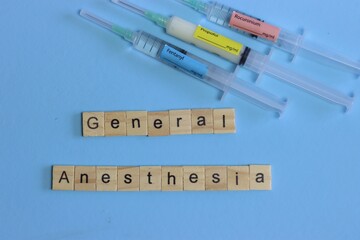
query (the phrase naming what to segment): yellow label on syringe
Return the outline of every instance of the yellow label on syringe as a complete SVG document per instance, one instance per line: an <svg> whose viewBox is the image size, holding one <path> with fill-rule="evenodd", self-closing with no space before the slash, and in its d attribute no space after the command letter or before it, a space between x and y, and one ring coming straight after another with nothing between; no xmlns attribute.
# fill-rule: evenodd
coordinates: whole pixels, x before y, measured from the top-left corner
<svg viewBox="0 0 360 240"><path fill-rule="evenodd" d="M240 54L243 47L243 45L224 36L205 28L201 26L198 26L194 34L194 38L195 38L206 43L228 52L235 55L239 55Z"/></svg>

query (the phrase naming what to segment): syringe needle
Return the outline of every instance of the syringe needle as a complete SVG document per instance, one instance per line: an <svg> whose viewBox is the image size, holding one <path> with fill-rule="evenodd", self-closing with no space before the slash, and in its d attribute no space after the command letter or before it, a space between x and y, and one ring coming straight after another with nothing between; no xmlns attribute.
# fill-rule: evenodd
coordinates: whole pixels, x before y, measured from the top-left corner
<svg viewBox="0 0 360 240"><path fill-rule="evenodd" d="M112 26L113 27L111 23L106 21L106 20L100 18L82 9L83 10L80 10L79 14L83 17L94 22L103 27L109 30L112 30Z"/></svg>
<svg viewBox="0 0 360 240"><path fill-rule="evenodd" d="M81 16L109 30L119 35L124 38L124 39L129 41L132 42L134 37L133 31L123 28L101 18L82 9L79 13L80 15Z"/></svg>
<svg viewBox="0 0 360 240"><path fill-rule="evenodd" d="M129 10L142 16L162 27L166 28L169 18L160 14L144 9L136 5L124 0L110 0L114 3Z"/></svg>
<svg viewBox="0 0 360 240"><path fill-rule="evenodd" d="M206 11L208 7L208 5L207 3L203 1L189 0L175 0L178 2L186 5L204 14L206 14Z"/></svg>
<svg viewBox="0 0 360 240"><path fill-rule="evenodd" d="M129 3L128 1L120 0L110 0L114 3L120 5L125 8L140 15L145 16L146 12L147 11L142 8L134 4Z"/></svg>

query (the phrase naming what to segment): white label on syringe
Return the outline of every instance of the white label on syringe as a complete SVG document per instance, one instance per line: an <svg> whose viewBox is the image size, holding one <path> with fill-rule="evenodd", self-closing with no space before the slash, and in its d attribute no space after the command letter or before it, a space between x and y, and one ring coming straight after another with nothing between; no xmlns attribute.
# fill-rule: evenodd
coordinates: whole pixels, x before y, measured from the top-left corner
<svg viewBox="0 0 360 240"><path fill-rule="evenodd" d="M171 63L192 74L202 78L205 74L206 75L208 71L208 67L204 64L194 59L167 45L166 44L161 52L160 57L160 58L165 60L166 61Z"/></svg>
<svg viewBox="0 0 360 240"><path fill-rule="evenodd" d="M235 11L233 11L231 18L229 22L229 26L252 34L271 41L276 42L279 36L281 30L278 28L252 17L243 14Z"/></svg>
<svg viewBox="0 0 360 240"><path fill-rule="evenodd" d="M243 45L228 38L224 36L205 28L201 26L198 26L194 34L194 38L195 38L213 46L214 46L227 52L235 55L239 55L240 54L243 47Z"/></svg>

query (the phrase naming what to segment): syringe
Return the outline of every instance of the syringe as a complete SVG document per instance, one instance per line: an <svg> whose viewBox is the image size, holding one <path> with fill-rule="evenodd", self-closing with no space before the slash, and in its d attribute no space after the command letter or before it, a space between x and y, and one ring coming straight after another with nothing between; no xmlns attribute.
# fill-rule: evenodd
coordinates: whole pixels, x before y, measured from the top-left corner
<svg viewBox="0 0 360 240"><path fill-rule="evenodd" d="M305 41L302 34L297 34L276 26L269 24L262 20L232 8L216 2L207 2L199 0L175 0L189 6L201 13L205 14L208 20L212 22L239 32L251 37L256 38L267 44L269 44L291 54L293 58L298 54L307 56L307 54L323 62L326 61L332 65L337 65L349 71L358 75L360 74L360 63L349 59L337 53L326 49L322 46Z"/></svg>
<svg viewBox="0 0 360 240"><path fill-rule="evenodd" d="M180 48L162 40L148 33L141 31L134 32L114 24L82 9L79 14L83 17L103 27L120 36L126 40L132 43L135 49L165 64L194 77L222 91L226 94L228 92L241 97L245 97L249 101L265 109L273 111L281 115L285 109L288 101L276 97L248 82L237 79L233 73L227 71Z"/></svg>
<svg viewBox="0 0 360 240"><path fill-rule="evenodd" d="M110 0L114 3L140 15L154 22L158 25L166 29L167 34L171 35L186 42L193 44L201 48L216 54L236 64L240 67L244 67L259 74L259 78L263 73L284 81L297 87L331 102L344 106L347 112L353 104L353 98L312 80L285 69L279 65L269 61L270 57L262 54L224 36L211 30L187 21L177 16L167 17L142 8L124 0Z"/></svg>

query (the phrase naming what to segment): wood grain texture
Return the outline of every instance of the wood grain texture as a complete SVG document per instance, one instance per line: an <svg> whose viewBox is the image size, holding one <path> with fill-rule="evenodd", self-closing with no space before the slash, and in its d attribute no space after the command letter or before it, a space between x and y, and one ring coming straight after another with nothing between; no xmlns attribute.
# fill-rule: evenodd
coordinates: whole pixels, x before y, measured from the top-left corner
<svg viewBox="0 0 360 240"><path fill-rule="evenodd" d="M140 167L132 167L128 166L130 167L118 167L118 191L139 191L140 189Z"/></svg>
<svg viewBox="0 0 360 240"><path fill-rule="evenodd" d="M148 135L147 116L147 112L145 111L128 111L127 113L126 111L127 121L127 135L130 136L146 136Z"/></svg>
<svg viewBox="0 0 360 240"><path fill-rule="evenodd" d="M175 166L168 166L166 167L162 167L162 191L183 191L183 167Z"/></svg>
<svg viewBox="0 0 360 240"><path fill-rule="evenodd" d="M161 112L148 112L148 136L168 136L170 133L170 124L169 113L168 111L165 111Z"/></svg>
<svg viewBox="0 0 360 240"><path fill-rule="evenodd" d="M99 191L117 191L117 167L103 166L105 167L99 166L97 167L96 168L96 190Z"/></svg>
<svg viewBox="0 0 360 240"><path fill-rule="evenodd" d="M83 136L86 137L104 136L104 112L83 112L82 115L82 124Z"/></svg>
<svg viewBox="0 0 360 240"><path fill-rule="evenodd" d="M184 190L187 191L205 191L205 167L203 166L185 166L183 167L184 181Z"/></svg>
<svg viewBox="0 0 360 240"><path fill-rule="evenodd" d="M250 171L249 166L230 166L229 165L227 174L228 176L228 190L231 191L249 190L250 188L250 184L249 173Z"/></svg>
<svg viewBox="0 0 360 240"><path fill-rule="evenodd" d="M272 181L271 166L269 165L250 165L250 190L272 190Z"/></svg>
<svg viewBox="0 0 360 240"><path fill-rule="evenodd" d="M160 166L143 166L141 167L140 168L140 191L161 191L162 187L162 170L161 172L162 167Z"/></svg>
<svg viewBox="0 0 360 240"><path fill-rule="evenodd" d="M192 112L192 133L195 134L213 134L214 131L213 126L213 110L211 109L193 109Z"/></svg>
<svg viewBox="0 0 360 240"><path fill-rule="evenodd" d="M73 191L74 189L74 166L53 166L52 171L52 190L66 190Z"/></svg>
<svg viewBox="0 0 360 240"><path fill-rule="evenodd" d="M127 123L126 125L127 120L126 116L126 112L105 112L104 116L105 118L105 136L126 136L127 134Z"/></svg>
<svg viewBox="0 0 360 240"><path fill-rule="evenodd" d="M209 191L222 191L227 190L227 167L225 166L208 166L206 167L205 168L205 177L206 175L205 182L206 190Z"/></svg>
<svg viewBox="0 0 360 240"><path fill-rule="evenodd" d="M173 135L177 135L192 134L191 114L191 110L171 110L169 111L170 121L170 134Z"/></svg>
<svg viewBox="0 0 360 240"><path fill-rule="evenodd" d="M214 128L214 134L223 134L236 133L235 120L235 110L233 109L215 109L213 110Z"/></svg>
<svg viewBox="0 0 360 240"><path fill-rule="evenodd" d="M120 166L62 166L54 165L52 169L52 190L99 191L225 191L272 190L272 180L271 165L224 166Z"/></svg>
<svg viewBox="0 0 360 240"><path fill-rule="evenodd" d="M75 191L95 191L96 189L96 167L94 166L75 166Z"/></svg>

